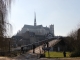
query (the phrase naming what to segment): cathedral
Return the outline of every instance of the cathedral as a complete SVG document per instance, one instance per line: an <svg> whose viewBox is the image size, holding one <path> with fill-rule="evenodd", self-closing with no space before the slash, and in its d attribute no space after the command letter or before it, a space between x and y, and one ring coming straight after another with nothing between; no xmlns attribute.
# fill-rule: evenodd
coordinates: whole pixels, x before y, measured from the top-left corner
<svg viewBox="0 0 80 60"><path fill-rule="evenodd" d="M42 41L46 39L50 39L50 38L54 37L54 25L51 24L49 27L43 27L43 25L37 25L36 19L36 15L35 13L34 21L34 25L24 25L20 31L19 32L18 31L16 35L12 37L13 41L13 45L14 47L16 43L17 45L18 46L30 44L37 42Z"/></svg>
<svg viewBox="0 0 80 60"><path fill-rule="evenodd" d="M25 31L34 32L35 34L36 35L46 35L50 33L51 34L54 36L54 25L50 25L49 27L44 27L41 25L37 25L36 19L36 15L35 13L34 21L34 25L24 25L22 29L20 29L22 30L17 33L20 34L27 32Z"/></svg>

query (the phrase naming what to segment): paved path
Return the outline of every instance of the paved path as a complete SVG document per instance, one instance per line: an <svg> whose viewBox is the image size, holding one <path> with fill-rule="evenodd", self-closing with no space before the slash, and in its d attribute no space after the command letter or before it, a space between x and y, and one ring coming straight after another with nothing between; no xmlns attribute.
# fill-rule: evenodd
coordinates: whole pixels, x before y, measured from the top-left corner
<svg viewBox="0 0 80 60"><path fill-rule="evenodd" d="M42 51L42 46L44 45L42 45L36 48L35 49L35 53L40 54L40 53L44 53L43 49ZM51 47L58 43L60 40L53 40L49 42L49 47ZM28 51L31 53L34 51L32 50Z"/></svg>

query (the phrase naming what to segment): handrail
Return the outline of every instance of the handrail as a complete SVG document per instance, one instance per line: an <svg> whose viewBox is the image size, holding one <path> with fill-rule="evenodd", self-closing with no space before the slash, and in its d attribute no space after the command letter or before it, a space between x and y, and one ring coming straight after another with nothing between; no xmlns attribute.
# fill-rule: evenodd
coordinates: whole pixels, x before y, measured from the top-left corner
<svg viewBox="0 0 80 60"><path fill-rule="evenodd" d="M17 48L13 48L13 50L15 51L15 50L20 50L21 49L21 47L28 47L28 46L32 46L32 45L40 44L40 43L46 43L46 42L50 41L55 38L54 37L50 39L45 39L45 40L39 41L31 44L28 44L28 45L24 45L25 46L17 47ZM45 41L47 41L45 42Z"/></svg>

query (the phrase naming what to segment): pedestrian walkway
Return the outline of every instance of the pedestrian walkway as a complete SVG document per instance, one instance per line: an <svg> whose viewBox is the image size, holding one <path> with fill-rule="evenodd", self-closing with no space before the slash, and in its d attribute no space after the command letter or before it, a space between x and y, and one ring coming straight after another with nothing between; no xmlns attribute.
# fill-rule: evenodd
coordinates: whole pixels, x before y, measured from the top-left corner
<svg viewBox="0 0 80 60"><path fill-rule="evenodd" d="M12 58L4 57L0 57L0 60L12 60Z"/></svg>
<svg viewBox="0 0 80 60"><path fill-rule="evenodd" d="M14 58L15 59L38 59L38 55L36 54L31 53L27 53L25 54L21 54L21 55Z"/></svg>

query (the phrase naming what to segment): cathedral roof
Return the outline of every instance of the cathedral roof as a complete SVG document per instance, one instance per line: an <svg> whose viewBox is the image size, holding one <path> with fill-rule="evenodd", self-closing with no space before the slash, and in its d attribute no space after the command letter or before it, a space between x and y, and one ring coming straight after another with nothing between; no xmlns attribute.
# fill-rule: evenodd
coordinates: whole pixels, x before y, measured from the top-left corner
<svg viewBox="0 0 80 60"><path fill-rule="evenodd" d="M34 29L41 28L44 26L40 25L35 26L29 25L24 25L23 29L24 28Z"/></svg>
<svg viewBox="0 0 80 60"><path fill-rule="evenodd" d="M44 27L45 30L51 30L47 27Z"/></svg>

